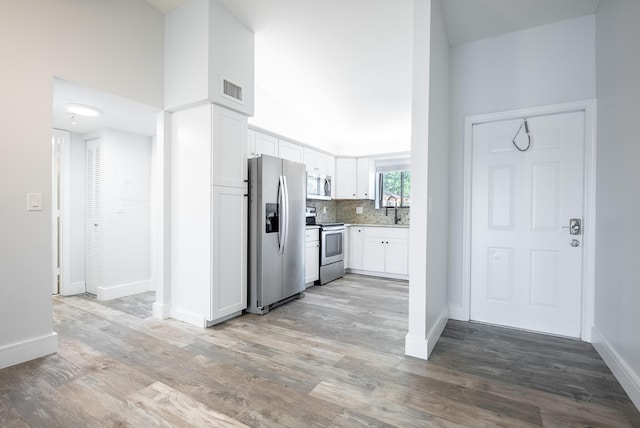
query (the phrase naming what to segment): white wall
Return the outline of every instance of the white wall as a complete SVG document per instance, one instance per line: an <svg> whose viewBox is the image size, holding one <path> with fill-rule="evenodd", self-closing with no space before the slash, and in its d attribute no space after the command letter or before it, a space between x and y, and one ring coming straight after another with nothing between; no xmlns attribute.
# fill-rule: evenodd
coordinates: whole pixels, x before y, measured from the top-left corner
<svg viewBox="0 0 640 428"><path fill-rule="evenodd" d="M638 141L638 119L640 115L640 58L637 47L640 39L640 2L633 0L601 0L596 17L596 60L598 109L597 182L597 222L595 300L595 324L592 341L636 405L640 408L640 283L640 255L638 223L640 216L640 199L637 188L640 181L640 145Z"/></svg>
<svg viewBox="0 0 640 428"><path fill-rule="evenodd" d="M70 223L71 227L70 234L71 241L70 245L71 251L70 268L70 277L71 289L84 292L85 288L85 224L86 200L85 196L86 190L86 145L82 135L75 133L71 133L70 158L70 163L69 167L70 175Z"/></svg>
<svg viewBox="0 0 640 428"><path fill-rule="evenodd" d="M102 144L104 157L102 182L104 191L103 196L103 271L102 284L98 288L98 299L109 299L150 290L150 230L151 226L150 201L151 138L117 130L109 129L104 132Z"/></svg>
<svg viewBox="0 0 640 428"><path fill-rule="evenodd" d="M451 106L449 166L449 225L449 285L448 292L450 317L464 319L465 315L462 310L462 241L463 219L463 166L464 120L466 116L542 105L546 105L595 98L595 17L591 15L490 38L451 48Z"/></svg>
<svg viewBox="0 0 640 428"><path fill-rule="evenodd" d="M2 209L0 213L0 279L0 368L55 351L58 343L52 333L51 258L51 159L52 97L54 76L93 87L161 109L163 94L163 16L143 0L78 1L74 0L3 0L0 4L0 50L3 56L3 64L0 68L0 116L2 120L0 155ZM40 212L27 212L25 199L28 192L42 192L45 209Z"/></svg>
<svg viewBox="0 0 640 428"><path fill-rule="evenodd" d="M447 211L449 115L449 47L439 0L416 1L414 3L414 52L411 162L412 166L412 195L410 239L409 329L405 344L405 354L426 359L435 345L447 321L447 250L448 228ZM432 200L430 212L428 198Z"/></svg>
<svg viewBox="0 0 640 428"><path fill-rule="evenodd" d="M425 261L427 257L427 179L429 120L429 83L431 0L414 0L413 78L411 156L412 171L411 184L412 199L411 204L410 244L408 330L405 340L405 353L411 356L426 359L428 355L426 320L426 274Z"/></svg>
<svg viewBox="0 0 640 428"><path fill-rule="evenodd" d="M442 13L440 1L433 1L431 24L429 119L428 187L427 194L428 201L427 224L427 277L426 281L427 291L427 336L430 353L445 326L448 319L447 282L448 246L448 191L449 171L448 167L450 106L450 50Z"/></svg>

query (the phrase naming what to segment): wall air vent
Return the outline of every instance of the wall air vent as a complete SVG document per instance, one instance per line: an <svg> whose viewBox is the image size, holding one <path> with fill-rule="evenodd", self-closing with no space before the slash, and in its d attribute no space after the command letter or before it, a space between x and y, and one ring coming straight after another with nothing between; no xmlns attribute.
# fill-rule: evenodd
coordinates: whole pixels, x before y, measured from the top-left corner
<svg viewBox="0 0 640 428"><path fill-rule="evenodd" d="M232 83L225 79L223 79L223 94L228 97L243 104L243 88L239 86Z"/></svg>

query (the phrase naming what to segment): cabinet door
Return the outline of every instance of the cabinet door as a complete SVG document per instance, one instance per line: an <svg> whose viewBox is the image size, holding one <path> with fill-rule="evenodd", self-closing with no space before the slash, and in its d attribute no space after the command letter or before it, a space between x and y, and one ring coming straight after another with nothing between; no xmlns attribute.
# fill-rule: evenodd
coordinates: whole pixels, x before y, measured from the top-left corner
<svg viewBox="0 0 640 428"><path fill-rule="evenodd" d="M278 139L269 135L260 132L256 132L255 145L254 155L257 156L263 154L278 157Z"/></svg>
<svg viewBox="0 0 640 428"><path fill-rule="evenodd" d="M362 227L357 227L351 226L349 229L349 268L358 270L362 269L363 253L364 231Z"/></svg>
<svg viewBox="0 0 640 428"><path fill-rule="evenodd" d="M408 275L408 243L406 239L389 238L385 240L385 272L395 274Z"/></svg>
<svg viewBox="0 0 640 428"><path fill-rule="evenodd" d="M212 186L212 218L211 255L212 259L211 272L212 277L211 290L211 322L243 310L247 307L247 210L248 198L245 189L217 186Z"/></svg>
<svg viewBox="0 0 640 428"><path fill-rule="evenodd" d="M355 199L357 189L356 185L357 175L357 163L355 158L336 158L336 176L335 183L336 193L335 197L338 199Z"/></svg>
<svg viewBox="0 0 640 428"><path fill-rule="evenodd" d="M312 172L318 172L315 166L317 153L313 150L305 147L303 151L304 163L306 167L307 172L311 173Z"/></svg>
<svg viewBox="0 0 640 428"><path fill-rule="evenodd" d="M256 138L256 132L253 130L249 129L247 133L247 155L249 158L254 157L256 157L256 144L255 146Z"/></svg>
<svg viewBox="0 0 640 428"><path fill-rule="evenodd" d="M305 284L311 283L319 279L319 241L306 241L305 266Z"/></svg>
<svg viewBox="0 0 640 428"><path fill-rule="evenodd" d="M211 184L216 185L234 187L247 187L247 144L248 132L247 117L238 113L216 105L212 105L212 157L211 161L212 169Z"/></svg>
<svg viewBox="0 0 640 428"><path fill-rule="evenodd" d="M331 175L330 168L331 157L323 153L317 152L315 159L315 167L321 175Z"/></svg>
<svg viewBox="0 0 640 428"><path fill-rule="evenodd" d="M362 269L370 271L383 272L385 271L385 250L386 244L384 244L385 240L384 238L374 237L364 237L363 243L362 262Z"/></svg>
<svg viewBox="0 0 640 428"><path fill-rule="evenodd" d="M375 171L374 160L367 158L358 158L357 163L357 199L375 199L375 178L374 180Z"/></svg>
<svg viewBox="0 0 640 428"><path fill-rule="evenodd" d="M293 143L283 140L279 140L279 157L285 159L300 163L303 163L303 147Z"/></svg>

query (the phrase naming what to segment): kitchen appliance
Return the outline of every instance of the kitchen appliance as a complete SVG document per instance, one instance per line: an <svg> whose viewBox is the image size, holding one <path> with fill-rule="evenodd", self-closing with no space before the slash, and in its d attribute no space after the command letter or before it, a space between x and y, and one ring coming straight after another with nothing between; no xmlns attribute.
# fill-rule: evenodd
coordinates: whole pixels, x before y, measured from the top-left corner
<svg viewBox="0 0 640 428"><path fill-rule="evenodd" d="M305 164L265 155L249 160L249 277L248 302L247 313L265 314L271 309L294 298L303 297L305 288L305 222L301 214L305 211Z"/></svg>
<svg viewBox="0 0 640 428"><path fill-rule="evenodd" d="M308 173L307 178L307 199L326 200L331 200L331 184L332 184L330 176L322 175L315 173Z"/></svg>
<svg viewBox="0 0 640 428"><path fill-rule="evenodd" d="M319 223L320 227L320 276L319 283L322 285L339 278L343 277L345 272L344 265L344 241L345 227L344 223Z"/></svg>
<svg viewBox="0 0 640 428"><path fill-rule="evenodd" d="M317 213L317 211L316 207L311 207L307 206L305 209L305 221L306 225L316 225Z"/></svg>

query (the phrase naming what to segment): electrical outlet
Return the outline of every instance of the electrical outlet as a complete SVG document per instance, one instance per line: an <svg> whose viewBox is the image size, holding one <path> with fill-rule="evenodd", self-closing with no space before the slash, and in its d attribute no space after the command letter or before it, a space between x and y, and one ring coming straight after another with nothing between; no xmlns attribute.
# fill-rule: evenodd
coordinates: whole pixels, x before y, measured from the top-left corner
<svg viewBox="0 0 640 428"><path fill-rule="evenodd" d="M356 214L363 214L363 207L356 207Z"/></svg>
<svg viewBox="0 0 640 428"><path fill-rule="evenodd" d="M326 214L327 212L327 207L323 207L323 214Z"/></svg>

